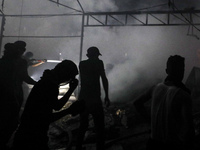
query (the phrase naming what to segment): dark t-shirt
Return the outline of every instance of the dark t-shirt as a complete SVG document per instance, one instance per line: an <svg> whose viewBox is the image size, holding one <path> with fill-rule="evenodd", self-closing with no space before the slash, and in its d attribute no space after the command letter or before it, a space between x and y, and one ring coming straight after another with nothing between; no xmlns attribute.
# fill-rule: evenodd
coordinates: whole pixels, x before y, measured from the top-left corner
<svg viewBox="0 0 200 150"><path fill-rule="evenodd" d="M15 59L3 58L1 58L0 61L0 97L1 101L0 110L0 116L3 117L4 117L10 113L13 113L13 116L17 116L17 114L19 110L19 105L16 97L15 86ZM12 118L7 117L10 119Z"/></svg>
<svg viewBox="0 0 200 150"><path fill-rule="evenodd" d="M104 72L104 65L102 60L96 59L90 59L82 61L81 61L79 65L80 74L81 84L80 98L88 99L89 98L94 98L99 99L101 95L100 80L101 71L102 72Z"/></svg>

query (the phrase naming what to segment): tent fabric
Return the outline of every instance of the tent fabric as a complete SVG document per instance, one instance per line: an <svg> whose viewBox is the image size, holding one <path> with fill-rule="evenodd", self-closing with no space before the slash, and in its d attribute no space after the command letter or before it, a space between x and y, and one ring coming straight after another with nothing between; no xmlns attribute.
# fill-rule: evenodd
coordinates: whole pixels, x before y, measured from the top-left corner
<svg viewBox="0 0 200 150"><path fill-rule="evenodd" d="M193 67L185 83L187 87L191 90L192 98L195 98L200 97L200 68L196 67Z"/></svg>

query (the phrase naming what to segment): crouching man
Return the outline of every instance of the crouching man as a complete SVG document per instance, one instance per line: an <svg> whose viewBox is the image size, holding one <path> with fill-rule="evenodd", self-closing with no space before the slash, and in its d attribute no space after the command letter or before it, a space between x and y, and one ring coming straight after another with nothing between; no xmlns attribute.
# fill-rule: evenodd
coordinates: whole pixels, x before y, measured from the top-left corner
<svg viewBox="0 0 200 150"><path fill-rule="evenodd" d="M55 121L68 114L77 115L83 108L83 102L77 102L67 109L60 111L57 113L53 113L53 110L60 110L65 104L68 100L78 84L78 80L75 78L78 73L77 67L71 60L65 60L60 63L52 70L45 70L40 80L36 83L31 92L27 100L23 114L22 114L20 126L16 132L13 145L14 149L19 150L19 149L36 150L48 150L48 138L47 133L50 123ZM69 90L62 98L58 100L59 88L60 83L69 83Z"/></svg>

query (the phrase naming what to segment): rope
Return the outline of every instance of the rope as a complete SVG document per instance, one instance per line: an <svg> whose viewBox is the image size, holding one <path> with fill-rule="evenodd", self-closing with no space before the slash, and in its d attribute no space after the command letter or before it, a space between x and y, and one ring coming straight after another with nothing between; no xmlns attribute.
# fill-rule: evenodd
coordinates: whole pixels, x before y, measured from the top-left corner
<svg viewBox="0 0 200 150"><path fill-rule="evenodd" d="M169 4L167 3L163 3L165 4L161 4L148 7L138 9L135 11L139 11L148 9L158 7L164 6Z"/></svg>

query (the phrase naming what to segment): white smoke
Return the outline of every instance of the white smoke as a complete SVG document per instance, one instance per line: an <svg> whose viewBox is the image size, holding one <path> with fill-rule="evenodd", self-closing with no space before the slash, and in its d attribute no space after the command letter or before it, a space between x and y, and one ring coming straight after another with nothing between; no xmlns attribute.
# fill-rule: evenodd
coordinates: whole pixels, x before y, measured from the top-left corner
<svg viewBox="0 0 200 150"><path fill-rule="evenodd" d="M110 90L113 99L119 99L125 96L129 98L129 94L133 93L139 89L144 89L142 88L148 87L159 81L164 80L166 75L165 70L167 58L171 55L180 55L186 58L186 73L185 77L186 79L193 66L198 65L196 55L196 49L200 46L197 40L190 37L186 36L187 27L120 27L115 27L111 29L105 28L95 28L86 30L85 41L84 56L85 56L87 48L92 45L98 46L102 54L100 57L100 59L104 60L105 66L108 64L113 64L114 68L108 73L108 77L110 82ZM99 33L98 34L92 34L94 33Z"/></svg>
<svg viewBox="0 0 200 150"><path fill-rule="evenodd" d="M196 50L200 49L200 42L193 37L187 36L187 32L188 26L168 27L105 27L85 28L84 32L83 51L82 59L87 59L86 54L87 49L91 46L97 46L103 55L99 57L104 61L105 67L110 63L114 66L110 72L107 72L110 86L110 93L111 101L124 100L133 98L138 89L144 89L165 78L165 64L169 56L177 54L186 58L185 64L186 62L185 81L193 66L199 66L199 62L197 59ZM48 36L52 35L56 36L65 35L73 36L81 34L81 16L71 16L57 17L21 18L14 19L13 17L6 20L5 35L21 35ZM27 38L21 39L27 41L27 51L31 51L34 52L34 57L40 59L71 59L78 65L80 57L80 37L74 38L58 38L54 39L38 38ZM4 6L4 14L49 14L76 13L76 11L46 0L6 0ZM109 11L117 11L136 10L141 8L145 8L160 4L166 3L169 1L161 0L155 0L151 1L145 0L134 1L128 0L119 1L115 0L103 0L99 1L95 0L80 0L84 10L89 12L92 11L100 12ZM177 0L175 2L178 8L182 9L194 6L198 9L198 1L184 1ZM40 74L38 76L40 76L44 69L51 68L55 65L47 63L36 68L31 68L31 72ZM59 2L76 9L81 10L77 2L73 0L59 0ZM14 42L18 38L5 38L3 43L10 42ZM166 5L162 7L166 10L170 8ZM199 36L199 32L194 32ZM156 8L157 10L162 8ZM63 55L60 57L60 53Z"/></svg>

